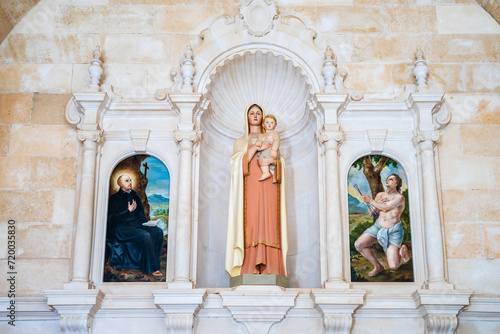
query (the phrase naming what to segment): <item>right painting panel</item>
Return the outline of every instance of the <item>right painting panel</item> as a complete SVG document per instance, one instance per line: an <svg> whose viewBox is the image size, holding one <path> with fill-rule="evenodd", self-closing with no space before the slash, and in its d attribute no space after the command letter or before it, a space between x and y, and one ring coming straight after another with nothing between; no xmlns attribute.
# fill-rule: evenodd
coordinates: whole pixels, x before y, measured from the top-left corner
<svg viewBox="0 0 500 334"><path fill-rule="evenodd" d="M407 179L405 172L398 162L386 156L380 155L367 155L356 160L350 168L348 175L348 194L349 216L350 250L351 282L413 282L412 248Z"/></svg>

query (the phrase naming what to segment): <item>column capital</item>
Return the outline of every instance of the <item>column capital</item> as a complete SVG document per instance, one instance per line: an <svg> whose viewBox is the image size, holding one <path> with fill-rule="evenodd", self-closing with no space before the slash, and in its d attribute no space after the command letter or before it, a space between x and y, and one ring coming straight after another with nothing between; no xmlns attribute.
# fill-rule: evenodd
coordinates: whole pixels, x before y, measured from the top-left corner
<svg viewBox="0 0 500 334"><path fill-rule="evenodd" d="M174 133L174 139L178 144L185 140L192 142L193 144L197 142L201 139L202 131L195 130L191 131L175 130Z"/></svg>
<svg viewBox="0 0 500 334"><path fill-rule="evenodd" d="M97 143L95 144L99 144L103 141L102 131L98 130L78 130L77 133L77 140L83 143L87 141L91 141Z"/></svg>
<svg viewBox="0 0 500 334"><path fill-rule="evenodd" d="M338 145L339 144L343 141L344 137L343 131L339 130L333 130L335 131L329 130L320 130L318 133L318 138L319 142L323 144L330 141L336 141Z"/></svg>
<svg viewBox="0 0 500 334"><path fill-rule="evenodd" d="M419 145L422 150L428 149L432 149L439 142L440 136L440 132L439 130L429 131L421 131L417 130L415 131L414 132L414 142Z"/></svg>

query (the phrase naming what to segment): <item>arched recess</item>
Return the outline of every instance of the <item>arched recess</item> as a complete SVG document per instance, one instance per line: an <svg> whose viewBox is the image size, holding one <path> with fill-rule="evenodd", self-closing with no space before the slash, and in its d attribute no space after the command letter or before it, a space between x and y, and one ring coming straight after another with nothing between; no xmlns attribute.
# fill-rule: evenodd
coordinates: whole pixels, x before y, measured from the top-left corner
<svg viewBox="0 0 500 334"><path fill-rule="evenodd" d="M229 276L224 269L224 265L230 170L229 162L235 140L244 134L245 110L252 102L263 106L265 113L276 115L281 139L280 151L286 160L287 194L289 233L289 249L287 261L287 269L291 287L320 287L320 279L318 173L318 153L315 133L317 129L317 119L307 106L315 89L319 87L314 75L309 76L308 71L287 55L262 45L261 49L252 48L248 51L235 53L225 56L224 61L216 60L220 66L212 66L213 72L199 85L206 88L205 98L211 102L208 109L198 116L197 124L204 133L200 144L199 167L199 197L198 218L197 287L228 287Z"/></svg>
<svg viewBox="0 0 500 334"><path fill-rule="evenodd" d="M423 285L426 277L426 262L424 254L425 242L425 237L422 214L421 184L418 173L418 161L415 154L406 155L401 153L405 151L405 148L400 149L402 145L396 144L394 148L385 147L382 152L374 152L369 148L349 150L342 151L344 157L340 163L341 170L340 179L344 181L341 184L341 194L344 194L341 201L343 217L346 235L342 236L349 241L349 204L347 196L349 187L348 180L349 170L356 160L368 155L380 154L396 161L405 172L408 189L408 195L409 203L405 203L409 208L410 222L412 237L413 282L402 285L399 287L409 291ZM350 264L347 260L344 270L348 273L350 272ZM349 242L345 244L345 253L349 255ZM369 283L356 283L360 288ZM346 147L350 143L345 143ZM394 290L394 285L390 287Z"/></svg>
<svg viewBox="0 0 500 334"><path fill-rule="evenodd" d="M109 197L110 197L110 184L116 167L125 160L138 154L129 148L122 150L120 149L121 145L111 140L104 143L101 151L108 152L117 152L112 156L104 156L99 163L98 171L99 179L103 181L98 183L96 203L96 207L92 255L91 275L91 279L93 283L102 288L104 271L104 266L106 246L106 238ZM176 214L176 201L177 195L176 190L177 186L175 182L176 178L176 170L172 161L166 157L165 152L150 148L146 151L139 154L144 155L148 155L155 158L165 166L170 176L170 197L172 200L169 211L169 221L175 220ZM174 248L174 238L169 238L166 267L166 280L172 279L173 257L173 252L169 250ZM175 229L169 227L169 235L175 235ZM116 284L114 283L104 283L105 284Z"/></svg>

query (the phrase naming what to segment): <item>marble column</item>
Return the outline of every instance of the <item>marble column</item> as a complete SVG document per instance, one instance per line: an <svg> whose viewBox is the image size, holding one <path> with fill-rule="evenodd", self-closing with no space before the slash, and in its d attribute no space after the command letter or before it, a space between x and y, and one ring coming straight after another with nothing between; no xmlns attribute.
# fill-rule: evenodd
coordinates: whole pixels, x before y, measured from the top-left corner
<svg viewBox="0 0 500 334"><path fill-rule="evenodd" d="M338 149L343 139L343 135L342 131L329 131L321 130L319 138L320 142L323 143L325 150L325 176L326 182L325 186L326 194L326 218L327 276L325 284L325 288L349 288L349 284L345 282L343 266L343 241L342 224L340 210L340 196L338 162Z"/></svg>
<svg viewBox="0 0 500 334"><path fill-rule="evenodd" d="M426 256L428 271L428 283L430 288L453 288L446 280L444 262L445 257L443 244L440 214L438 198L434 154L434 148L439 138L439 131L418 131L416 137L420 153L423 179L424 220L426 239Z"/></svg>
<svg viewBox="0 0 500 334"><path fill-rule="evenodd" d="M101 131L96 130L94 131L78 131L77 136L78 140L83 143L83 152L81 182L75 238L73 262L73 272L70 287L85 289L89 288L89 280L90 262L92 242L92 232L94 205L95 180L96 157L98 144L101 140Z"/></svg>
<svg viewBox="0 0 500 334"><path fill-rule="evenodd" d="M193 284L190 273L191 261L192 215L192 171L193 149L194 143L198 141L199 137L199 132L195 130L191 131L186 131L176 130L174 136L175 140L179 146L179 179L178 188L177 215L175 239L174 281L169 284L169 288L193 288Z"/></svg>

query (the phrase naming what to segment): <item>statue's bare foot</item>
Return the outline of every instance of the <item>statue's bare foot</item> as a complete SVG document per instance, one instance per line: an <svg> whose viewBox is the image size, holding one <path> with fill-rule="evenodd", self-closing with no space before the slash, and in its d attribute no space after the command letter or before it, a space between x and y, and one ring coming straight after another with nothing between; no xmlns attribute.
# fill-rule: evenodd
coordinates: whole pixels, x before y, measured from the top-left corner
<svg viewBox="0 0 500 334"><path fill-rule="evenodd" d="M378 274L384 270L384 267L380 265L381 266L376 266L373 270L368 273L369 278L370 277L374 277L378 275Z"/></svg>
<svg viewBox="0 0 500 334"><path fill-rule="evenodd" d="M401 249L400 250L400 255L404 263L406 263L408 262L410 258L407 247L406 245L402 245Z"/></svg>
<svg viewBox="0 0 500 334"><path fill-rule="evenodd" d="M266 180L267 179L271 177L272 175L269 173L265 174L263 174L259 180L260 181Z"/></svg>
<svg viewBox="0 0 500 334"><path fill-rule="evenodd" d="M152 273L153 276L160 277L162 276L162 274L159 270L157 271Z"/></svg>

